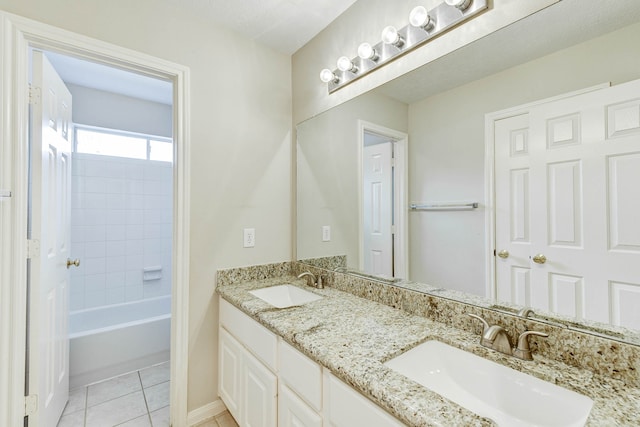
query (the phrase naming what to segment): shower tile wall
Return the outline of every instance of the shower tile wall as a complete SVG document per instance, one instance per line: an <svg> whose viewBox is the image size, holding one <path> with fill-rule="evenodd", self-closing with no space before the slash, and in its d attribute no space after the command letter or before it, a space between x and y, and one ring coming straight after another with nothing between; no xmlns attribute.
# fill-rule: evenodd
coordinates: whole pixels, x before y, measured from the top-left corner
<svg viewBox="0 0 640 427"><path fill-rule="evenodd" d="M74 153L73 160L71 235L71 256L81 260L80 267L71 267L70 310L76 310L133 301L171 294L172 200L172 167L171 163ZM143 280L143 269L161 267L161 278Z"/></svg>

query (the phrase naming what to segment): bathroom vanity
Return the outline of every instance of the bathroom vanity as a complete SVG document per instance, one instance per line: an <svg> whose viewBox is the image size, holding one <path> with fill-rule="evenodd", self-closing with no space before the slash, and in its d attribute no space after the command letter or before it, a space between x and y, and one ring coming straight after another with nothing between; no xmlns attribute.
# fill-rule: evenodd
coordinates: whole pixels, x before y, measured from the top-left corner
<svg viewBox="0 0 640 427"><path fill-rule="evenodd" d="M436 321L374 301L387 292L393 292L393 287L364 281L368 296L364 298L339 290L340 275L319 269L314 270L332 276L326 289L313 289L294 276L309 267L296 263L283 264L219 271L217 291L220 297L219 394L240 425L279 426L297 425L314 426L438 426L481 426L498 424L447 399L388 367L385 363L426 341L436 340L590 398L593 404L585 426L636 425L640 420L640 391L635 385L592 370L570 365L539 354L534 340L533 361L525 361L490 350L479 344L479 335L473 326L468 329L451 326L450 322ZM249 292L288 283L322 297L306 304L277 309ZM448 313L452 318L467 317L463 306L459 312ZM480 310L467 306L469 313L482 314ZM397 302L405 297L396 292Z"/></svg>

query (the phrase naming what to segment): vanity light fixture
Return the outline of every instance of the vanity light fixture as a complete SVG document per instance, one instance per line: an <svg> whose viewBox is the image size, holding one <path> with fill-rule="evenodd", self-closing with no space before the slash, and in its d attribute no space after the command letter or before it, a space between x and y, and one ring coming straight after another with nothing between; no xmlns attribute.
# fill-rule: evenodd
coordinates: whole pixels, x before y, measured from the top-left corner
<svg viewBox="0 0 640 427"><path fill-rule="evenodd" d="M433 38L478 15L489 8L489 0L442 0L438 5L429 10L422 6L413 7L409 15L409 24L401 28L390 26L385 27L381 36L381 41L373 45L368 43L361 43L357 50L358 55L354 58L343 56L338 59L336 70L325 69L320 72L320 79L327 84L329 94L403 55Z"/></svg>
<svg viewBox="0 0 640 427"><path fill-rule="evenodd" d="M359 45L358 50L358 56L362 59L368 59L375 62L379 59L379 55L375 49L371 46L371 44L364 42Z"/></svg>
<svg viewBox="0 0 640 427"><path fill-rule="evenodd" d="M337 61L337 68L341 71L346 72L346 71L354 73L358 73L358 68L348 57L344 56L341 56Z"/></svg>
<svg viewBox="0 0 640 427"><path fill-rule="evenodd" d="M450 6L453 6L463 11L467 9L470 5L472 2L472 0L445 0L445 3Z"/></svg>
<svg viewBox="0 0 640 427"><path fill-rule="evenodd" d="M414 27L422 28L426 31L432 30L435 26L435 22L433 18L429 14L425 7L421 6L417 6L410 12L409 19L410 24Z"/></svg>
<svg viewBox="0 0 640 427"><path fill-rule="evenodd" d="M335 83L335 84L339 83L339 79L331 70L327 69L323 69L320 73L320 80L326 83Z"/></svg>
<svg viewBox="0 0 640 427"><path fill-rule="evenodd" d="M386 44L388 44L398 47L396 48L401 48L405 43L405 39L399 34L397 29L393 26L388 26L383 29L381 37L382 37L382 41Z"/></svg>

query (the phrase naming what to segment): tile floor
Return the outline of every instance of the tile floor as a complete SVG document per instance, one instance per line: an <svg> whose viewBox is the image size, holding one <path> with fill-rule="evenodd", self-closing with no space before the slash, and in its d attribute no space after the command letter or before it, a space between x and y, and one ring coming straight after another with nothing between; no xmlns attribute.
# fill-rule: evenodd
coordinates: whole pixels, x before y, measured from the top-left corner
<svg viewBox="0 0 640 427"><path fill-rule="evenodd" d="M166 362L71 391L67 405L57 427L169 427L169 389L170 369L169 362ZM212 419L201 423L197 427L239 427L235 421L227 411Z"/></svg>

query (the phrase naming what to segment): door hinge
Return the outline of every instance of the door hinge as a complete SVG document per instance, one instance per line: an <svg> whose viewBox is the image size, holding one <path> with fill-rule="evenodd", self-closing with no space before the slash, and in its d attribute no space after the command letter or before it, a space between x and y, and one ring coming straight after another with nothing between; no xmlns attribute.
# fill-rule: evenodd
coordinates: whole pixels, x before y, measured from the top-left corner
<svg viewBox="0 0 640 427"><path fill-rule="evenodd" d="M36 414L37 413L38 405L38 396L36 395L27 395L29 396L25 396L24 405L25 405L24 409L25 411L24 415L27 416L32 416Z"/></svg>
<svg viewBox="0 0 640 427"><path fill-rule="evenodd" d="M27 240L27 258L30 259L39 257L40 253L40 244L39 240Z"/></svg>
<svg viewBox="0 0 640 427"><path fill-rule="evenodd" d="M36 86L31 86L33 85L29 84L28 91L28 100L29 104L34 105L36 105L40 103L41 97L41 88Z"/></svg>

